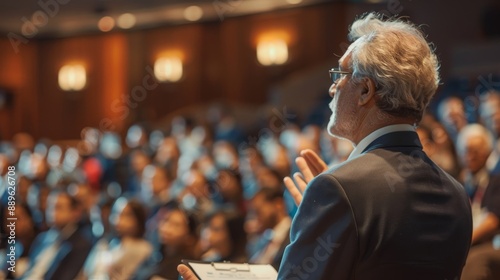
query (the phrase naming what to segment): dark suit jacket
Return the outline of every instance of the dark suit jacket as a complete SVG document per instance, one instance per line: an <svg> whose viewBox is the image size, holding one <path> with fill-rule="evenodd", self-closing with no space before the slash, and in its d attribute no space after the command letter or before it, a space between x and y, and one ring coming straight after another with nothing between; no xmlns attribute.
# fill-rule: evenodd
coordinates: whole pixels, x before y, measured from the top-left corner
<svg viewBox="0 0 500 280"><path fill-rule="evenodd" d="M59 241L61 242L59 246L58 251L54 259L43 278L45 280L72 280L76 278L82 267L91 249L92 245L85 234L82 233L81 229L77 229L73 233L63 240ZM53 242L52 239L48 237L49 232L44 232L39 234L35 240L30 253L30 260L31 262L35 261L38 255ZM31 266L27 272L27 274L31 270ZM33 262L29 265L33 266Z"/></svg>
<svg viewBox="0 0 500 280"><path fill-rule="evenodd" d="M470 246L472 227L470 203L462 186L437 166L424 154L416 132L394 132L382 136L369 145L361 155L318 176L308 186L291 228L291 244L286 248L278 279L305 279L410 280L459 279Z"/></svg>

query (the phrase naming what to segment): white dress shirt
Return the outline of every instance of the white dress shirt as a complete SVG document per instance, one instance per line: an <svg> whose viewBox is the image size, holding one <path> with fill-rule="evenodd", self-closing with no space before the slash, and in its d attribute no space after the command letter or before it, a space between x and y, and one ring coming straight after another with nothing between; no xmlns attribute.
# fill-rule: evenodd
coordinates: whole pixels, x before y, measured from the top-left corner
<svg viewBox="0 0 500 280"><path fill-rule="evenodd" d="M374 141L378 138L386 134L399 131L416 131L415 126L407 124L398 124L394 125L391 125L383 127L374 131L361 140L351 153L348 158L348 161L360 155L363 151L365 149Z"/></svg>

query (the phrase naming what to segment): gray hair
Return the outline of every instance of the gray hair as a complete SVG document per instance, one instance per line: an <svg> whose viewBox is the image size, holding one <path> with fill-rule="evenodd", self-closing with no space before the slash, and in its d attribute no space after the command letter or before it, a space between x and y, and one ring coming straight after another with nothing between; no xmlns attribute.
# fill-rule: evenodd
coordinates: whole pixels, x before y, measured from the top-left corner
<svg viewBox="0 0 500 280"><path fill-rule="evenodd" d="M493 136L488 129L486 129L483 125L477 124L470 124L461 129L461 130L457 137L457 141L456 145L459 156L464 157L465 153L467 142L471 137L481 137L485 140L486 144L485 149L489 152L493 151L495 141Z"/></svg>
<svg viewBox="0 0 500 280"><path fill-rule="evenodd" d="M397 19L382 20L382 14L371 13L354 21L349 30L349 40L354 41L349 48L352 54L351 65L353 72L353 77L355 81L365 77L373 79L377 86L377 106L382 110L394 116L415 117L416 123L420 121L425 110L436 90L440 81L439 74L439 64L434 51L418 27L413 24Z"/></svg>

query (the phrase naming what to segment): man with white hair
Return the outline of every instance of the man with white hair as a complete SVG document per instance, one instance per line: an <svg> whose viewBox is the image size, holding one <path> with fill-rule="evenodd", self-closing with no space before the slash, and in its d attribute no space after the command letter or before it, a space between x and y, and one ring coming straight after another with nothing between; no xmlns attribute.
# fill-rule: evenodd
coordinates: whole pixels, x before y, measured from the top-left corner
<svg viewBox="0 0 500 280"><path fill-rule="evenodd" d="M488 172L487 165L487 160L494 148L494 139L492 134L483 126L479 124L472 124L464 127L458 136L457 141L457 149L459 156L463 161L464 167L463 175L465 188L470 198L472 209L473 225L472 244L462 276L462 280L493 280L500 279L500 246L496 240L500 238L495 236L500 229L500 175L492 175Z"/></svg>
<svg viewBox="0 0 500 280"><path fill-rule="evenodd" d="M456 145L458 156L461 161L464 168L460 176L470 200L473 199L478 192L484 189L488 185L489 179L489 173L486 164L489 156L493 149L494 141L493 137L489 131L483 126L479 124L471 124L464 127L457 137ZM473 209L473 218L474 216L474 207Z"/></svg>
<svg viewBox="0 0 500 280"><path fill-rule="evenodd" d="M439 83L438 64L436 56L419 29L412 24L395 19L383 21L380 15L371 13L355 21L351 26L349 36L353 42L339 61L340 67L331 69L332 85L330 89L332 114L328 126L330 135L351 141L355 148L346 162L328 169L323 161L312 151L306 149L296 161L301 173L294 174L295 183L290 177L284 179L285 184L300 205L291 225L290 243L285 251L277 279L338 279L430 280L459 279L469 249L472 229L470 204L462 186L430 160L423 151L415 129ZM189 277L185 272L186 267L180 267L181 275Z"/></svg>

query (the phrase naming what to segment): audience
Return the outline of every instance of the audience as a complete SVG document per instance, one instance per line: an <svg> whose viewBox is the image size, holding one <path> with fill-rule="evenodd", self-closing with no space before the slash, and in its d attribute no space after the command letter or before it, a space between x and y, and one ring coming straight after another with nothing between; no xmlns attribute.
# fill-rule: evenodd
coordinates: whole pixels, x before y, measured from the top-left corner
<svg viewBox="0 0 500 280"><path fill-rule="evenodd" d="M349 156L352 146L346 141L325 136L325 125L308 123L302 126L287 120L263 122L257 134L248 133L240 127L229 107L220 106L211 109L205 117L176 116L167 127L158 127L150 133L148 124L134 124L128 129L125 139L121 140L117 134L85 127L79 144L70 147L44 139L37 142L28 134L17 134L11 142L0 142L0 198L3 206L6 199L6 166L15 166L17 178L16 213L23 221L17 224L16 254L18 269L14 275L2 264L0 277L15 277L26 279L178 279L176 267L182 259L260 263L269 263L278 269L284 248L289 242L289 227L296 209L290 194L284 190L282 178L297 171L296 163L291 160L303 149L313 149L330 165L340 164ZM491 90L478 96L477 118L469 118L463 99L455 96L444 97L437 111L426 113L417 130L425 151L440 167L462 182L470 197L473 211L474 231L473 242L462 279L499 279L500 261L500 237L494 237L500 232L500 92ZM5 250L6 228L1 228L2 254ZM468 124L468 119L480 122Z"/></svg>

